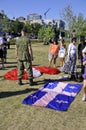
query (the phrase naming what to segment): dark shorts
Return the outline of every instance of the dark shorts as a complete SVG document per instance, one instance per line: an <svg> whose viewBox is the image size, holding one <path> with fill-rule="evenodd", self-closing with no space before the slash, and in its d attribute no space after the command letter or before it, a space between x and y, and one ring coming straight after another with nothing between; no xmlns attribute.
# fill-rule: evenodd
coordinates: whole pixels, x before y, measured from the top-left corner
<svg viewBox="0 0 86 130"><path fill-rule="evenodd" d="M0 49L0 58L3 58L4 55L2 54L4 54L2 49Z"/></svg>

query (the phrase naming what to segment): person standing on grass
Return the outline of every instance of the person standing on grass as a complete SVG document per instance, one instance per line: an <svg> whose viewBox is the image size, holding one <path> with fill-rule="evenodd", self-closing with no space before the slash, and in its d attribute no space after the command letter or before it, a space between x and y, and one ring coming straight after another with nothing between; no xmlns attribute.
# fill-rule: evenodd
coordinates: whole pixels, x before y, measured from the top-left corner
<svg viewBox="0 0 86 130"><path fill-rule="evenodd" d="M61 38L60 43L59 56L60 61L60 65L62 68L65 62L66 50L67 52L66 45L64 39L62 39Z"/></svg>
<svg viewBox="0 0 86 130"><path fill-rule="evenodd" d="M78 46L78 58L80 61L81 69L81 73L84 74L84 72L83 59L82 51L86 46L85 37L81 37L80 40L80 42Z"/></svg>
<svg viewBox="0 0 86 130"><path fill-rule="evenodd" d="M3 47L4 55L4 63L6 63L7 57L7 41L6 34L4 32L3 36L4 48Z"/></svg>
<svg viewBox="0 0 86 130"><path fill-rule="evenodd" d="M18 84L20 85L24 84L22 83L22 79L24 70L25 68L29 77L29 83L30 85L34 85L33 78L32 63L33 58L33 54L31 44L29 39L28 39L26 35L26 31L24 30L22 30L21 33L21 37L19 37L16 41L16 56L18 63Z"/></svg>
<svg viewBox="0 0 86 130"><path fill-rule="evenodd" d="M56 67L56 60L58 56L59 48L59 47L58 43L56 39L54 39L53 43L50 44L49 53L48 57L49 59L49 66L50 68L53 60L54 67Z"/></svg>
<svg viewBox="0 0 86 130"><path fill-rule="evenodd" d="M82 99L82 101L86 101L86 47L82 50L83 60L83 66L85 66L84 71L84 76L83 85L84 93Z"/></svg>
<svg viewBox="0 0 86 130"><path fill-rule="evenodd" d="M71 69L70 67L71 71L70 69L71 77L70 79L75 79L75 75L76 67L77 53L76 40L75 36L74 38L72 38L71 42L68 47L68 58L71 62Z"/></svg>
<svg viewBox="0 0 86 130"><path fill-rule="evenodd" d="M0 37L0 55L2 67L0 68L3 69L5 68L4 63L4 44L3 37Z"/></svg>

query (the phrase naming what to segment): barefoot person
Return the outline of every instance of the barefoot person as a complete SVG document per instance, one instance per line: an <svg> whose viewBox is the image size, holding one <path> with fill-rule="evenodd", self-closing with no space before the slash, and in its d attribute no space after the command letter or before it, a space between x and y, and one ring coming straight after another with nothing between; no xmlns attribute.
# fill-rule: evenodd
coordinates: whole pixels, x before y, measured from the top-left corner
<svg viewBox="0 0 86 130"><path fill-rule="evenodd" d="M62 39L61 38L60 43L59 56L60 61L60 65L62 68L65 62L66 50L67 52L66 45L64 39Z"/></svg>
<svg viewBox="0 0 86 130"><path fill-rule="evenodd" d="M82 101L86 101L86 47L82 50L83 58L83 64L85 67L84 72L84 76L83 85L84 93L82 99Z"/></svg>
<svg viewBox="0 0 86 130"><path fill-rule="evenodd" d="M2 64L1 69L4 69L5 68L4 63L4 44L3 37L0 37L0 52L1 64Z"/></svg>
<svg viewBox="0 0 86 130"><path fill-rule="evenodd" d="M54 67L56 67L56 60L58 56L59 48L59 46L56 40L54 40L53 43L50 44L49 53L48 57L49 59L49 66L50 68L53 60Z"/></svg>

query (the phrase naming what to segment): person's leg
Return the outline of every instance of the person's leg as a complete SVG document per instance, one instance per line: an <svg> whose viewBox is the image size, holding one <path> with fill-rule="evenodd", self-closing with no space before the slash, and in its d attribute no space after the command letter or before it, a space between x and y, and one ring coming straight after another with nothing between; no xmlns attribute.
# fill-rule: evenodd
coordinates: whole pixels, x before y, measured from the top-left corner
<svg viewBox="0 0 86 130"><path fill-rule="evenodd" d="M84 79L83 84L83 88L84 94L82 98L82 101L86 101L86 79Z"/></svg>
<svg viewBox="0 0 86 130"><path fill-rule="evenodd" d="M64 63L64 58L62 57L60 57L60 66L62 67Z"/></svg>
<svg viewBox="0 0 86 130"><path fill-rule="evenodd" d="M24 71L24 65L22 61L18 61L18 84L21 85L22 85L22 79Z"/></svg>
<svg viewBox="0 0 86 130"><path fill-rule="evenodd" d="M53 57L53 61L54 67L56 67L56 63L57 55L54 55Z"/></svg>
<svg viewBox="0 0 86 130"><path fill-rule="evenodd" d="M52 62L53 58L49 59L49 67L51 67Z"/></svg>
<svg viewBox="0 0 86 130"><path fill-rule="evenodd" d="M75 81L75 73L74 73L76 65L76 59L77 58L73 57L71 59L71 79L74 79Z"/></svg>
<svg viewBox="0 0 86 130"><path fill-rule="evenodd" d="M29 61L24 62L24 66L25 66L29 79L29 84L32 85L33 85L33 73L32 68L32 64L31 60Z"/></svg>
<svg viewBox="0 0 86 130"><path fill-rule="evenodd" d="M64 66L65 60L65 58L63 56L62 66Z"/></svg>
<svg viewBox="0 0 86 130"><path fill-rule="evenodd" d="M7 57L7 49L8 48L4 47L4 63L6 63Z"/></svg>
<svg viewBox="0 0 86 130"><path fill-rule="evenodd" d="M4 54L3 50L0 50L1 63L2 65L1 69L4 69L5 68L4 63Z"/></svg>
<svg viewBox="0 0 86 130"><path fill-rule="evenodd" d="M49 66L50 68L52 63L53 57L53 55L49 53L48 57L49 61Z"/></svg>
<svg viewBox="0 0 86 130"><path fill-rule="evenodd" d="M55 57L53 61L54 67L56 67L56 59Z"/></svg>
<svg viewBox="0 0 86 130"><path fill-rule="evenodd" d="M85 67L83 65L83 59L81 57L81 73L84 74L84 69Z"/></svg>
<svg viewBox="0 0 86 130"><path fill-rule="evenodd" d="M5 68L4 65L4 58L1 58L1 61L2 67L0 68L4 69Z"/></svg>
<svg viewBox="0 0 86 130"><path fill-rule="evenodd" d="M10 49L10 42L8 42L8 49Z"/></svg>

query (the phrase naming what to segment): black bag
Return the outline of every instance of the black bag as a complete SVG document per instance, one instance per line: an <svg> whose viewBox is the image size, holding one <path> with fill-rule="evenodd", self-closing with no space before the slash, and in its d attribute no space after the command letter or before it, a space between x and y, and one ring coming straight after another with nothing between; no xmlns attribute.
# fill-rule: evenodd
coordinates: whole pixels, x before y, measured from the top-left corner
<svg viewBox="0 0 86 130"><path fill-rule="evenodd" d="M81 72L77 72L75 75L75 78L77 82L82 82L83 80L82 73Z"/></svg>

